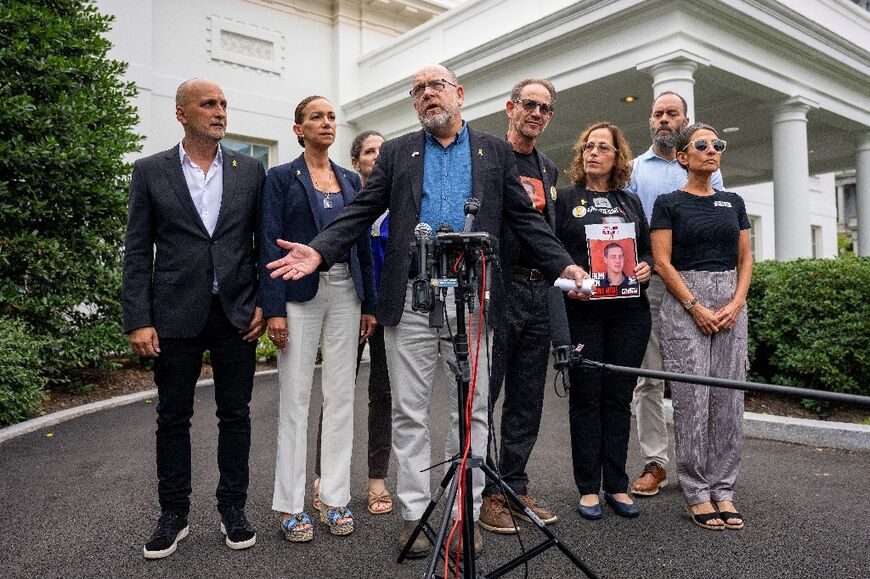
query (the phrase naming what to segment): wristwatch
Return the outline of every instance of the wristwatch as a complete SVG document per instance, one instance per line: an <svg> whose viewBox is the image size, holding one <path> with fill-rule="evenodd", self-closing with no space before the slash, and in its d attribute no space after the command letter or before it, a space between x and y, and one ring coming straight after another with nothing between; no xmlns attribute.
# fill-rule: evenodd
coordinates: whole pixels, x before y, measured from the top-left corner
<svg viewBox="0 0 870 579"><path fill-rule="evenodd" d="M692 297L689 301L682 303L683 307L688 311L689 311L698 303L698 299L696 297Z"/></svg>

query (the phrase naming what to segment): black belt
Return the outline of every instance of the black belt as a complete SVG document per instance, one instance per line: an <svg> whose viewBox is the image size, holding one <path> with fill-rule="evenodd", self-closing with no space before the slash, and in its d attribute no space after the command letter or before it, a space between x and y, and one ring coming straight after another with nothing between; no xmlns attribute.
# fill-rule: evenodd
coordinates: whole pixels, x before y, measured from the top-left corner
<svg viewBox="0 0 870 579"><path fill-rule="evenodd" d="M538 269L531 269L519 267L513 267L513 275L518 278L523 280L532 281L539 281L544 279L544 275L542 271Z"/></svg>

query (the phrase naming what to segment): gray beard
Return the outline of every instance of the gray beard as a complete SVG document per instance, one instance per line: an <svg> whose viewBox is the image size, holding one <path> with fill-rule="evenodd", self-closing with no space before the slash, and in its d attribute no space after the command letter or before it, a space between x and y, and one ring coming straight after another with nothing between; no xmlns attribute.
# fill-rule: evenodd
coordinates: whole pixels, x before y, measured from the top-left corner
<svg viewBox="0 0 870 579"><path fill-rule="evenodd" d="M445 111L436 115L428 115L418 114L418 118L424 129L431 133L437 133L450 125L451 117L450 111Z"/></svg>
<svg viewBox="0 0 870 579"><path fill-rule="evenodd" d="M675 131L664 135L658 135L657 130L651 130L653 142L659 149L670 150L675 148L678 135Z"/></svg>

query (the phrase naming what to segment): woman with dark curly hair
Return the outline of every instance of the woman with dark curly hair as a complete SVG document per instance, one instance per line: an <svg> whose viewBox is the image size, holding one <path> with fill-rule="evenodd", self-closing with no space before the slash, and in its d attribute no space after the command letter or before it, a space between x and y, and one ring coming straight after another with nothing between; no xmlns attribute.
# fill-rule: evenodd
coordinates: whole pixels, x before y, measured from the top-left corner
<svg viewBox="0 0 870 579"><path fill-rule="evenodd" d="M613 124L602 122L586 127L574 146L575 155L569 172L573 186L559 188L556 205L556 233L576 263L590 272L591 264L589 232L604 224L635 224L637 264L627 271L611 272L618 278L614 284L606 282L595 288L591 301L565 300L572 342L584 344L583 356L603 363L634 367L641 366L651 327L649 304L644 292L651 274L652 259L648 227L640 199L624 189L630 178L632 153L622 131ZM574 478L581 497L578 506L581 517L598 520L604 515L599 495L603 486L605 500L619 516L636 517L640 511L627 493L629 482L625 469L630 427L630 404L636 379L630 376L603 374L600 370L575 367L570 372L571 384L569 410ZM624 258L627 245L604 244L605 262ZM631 295L621 299L594 299L605 295ZM633 287L633 291L622 292L620 283L627 289Z"/></svg>
<svg viewBox="0 0 870 579"><path fill-rule="evenodd" d="M748 367L747 342L748 321L746 303L753 268L749 231L750 225L743 200L738 194L713 189L710 176L718 170L726 143L711 126L697 123L684 130L678 138L676 160L688 171L688 179L683 188L659 197L655 201L651 226L657 270L667 289L662 302L660 339L664 370L744 381ZM741 529L745 521L733 503L733 488L740 466L743 408L743 391L674 382L671 386L674 415L675 451L677 476L693 523L710 530Z"/></svg>

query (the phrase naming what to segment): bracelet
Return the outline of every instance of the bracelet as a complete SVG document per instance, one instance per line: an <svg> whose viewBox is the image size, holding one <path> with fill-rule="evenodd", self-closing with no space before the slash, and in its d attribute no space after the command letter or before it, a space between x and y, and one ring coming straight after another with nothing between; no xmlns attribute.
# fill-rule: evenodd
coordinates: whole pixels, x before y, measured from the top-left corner
<svg viewBox="0 0 870 579"><path fill-rule="evenodd" d="M691 310L698 302L697 298L696 297L692 297L692 299L686 302L682 303L683 307L688 311L692 311Z"/></svg>

